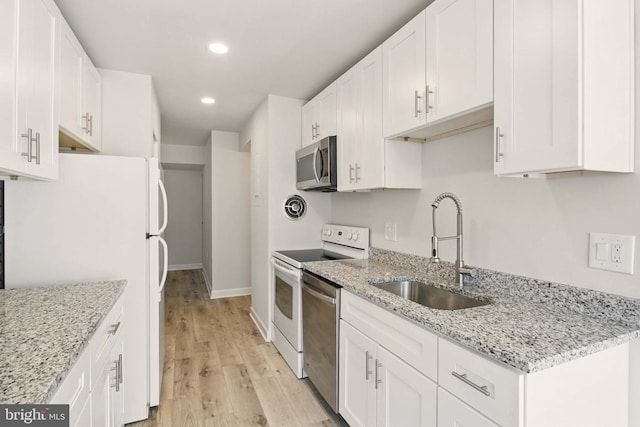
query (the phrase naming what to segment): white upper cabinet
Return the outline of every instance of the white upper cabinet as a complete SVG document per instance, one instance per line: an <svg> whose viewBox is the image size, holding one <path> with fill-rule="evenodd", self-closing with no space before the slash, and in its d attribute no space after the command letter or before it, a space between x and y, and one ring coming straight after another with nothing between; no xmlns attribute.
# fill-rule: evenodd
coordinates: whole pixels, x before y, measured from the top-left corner
<svg viewBox="0 0 640 427"><path fill-rule="evenodd" d="M493 102L493 0L437 0L426 9L426 102L427 124L454 117L479 108L490 106Z"/></svg>
<svg viewBox="0 0 640 427"><path fill-rule="evenodd" d="M101 77L68 25L64 23L61 36L60 61L60 76L58 89L60 94L60 129L64 135L60 145L77 148L83 147L92 151L100 151L101 147L100 132L101 108ZM71 142L67 137L71 138Z"/></svg>
<svg viewBox="0 0 640 427"><path fill-rule="evenodd" d="M426 117L424 109L425 81L425 12L423 11L383 43L383 62L384 66L383 79L383 133L385 137L393 137L426 124Z"/></svg>
<svg viewBox="0 0 640 427"><path fill-rule="evenodd" d="M385 141L382 134L382 88L383 84L382 47L380 46L368 55L337 80L338 116L338 191L353 191L386 188L421 188L421 146L410 142L392 141Z"/></svg>
<svg viewBox="0 0 640 427"><path fill-rule="evenodd" d="M336 94L336 84L332 83L309 102L303 106L302 113L302 147L307 146L328 136L335 136L337 132L337 116L336 105L337 101Z"/></svg>
<svg viewBox="0 0 640 427"><path fill-rule="evenodd" d="M58 173L57 153L58 149L57 116L57 103L54 83L57 73L56 53L59 46L59 29L60 15L52 0L15 0L4 3L0 25L2 33L0 48L1 66L3 70L2 93L0 112L0 134L3 135L0 150L0 168L3 174L23 176L39 179L57 179Z"/></svg>
<svg viewBox="0 0 640 427"><path fill-rule="evenodd" d="M557 0L538 2L523 0L495 0L495 92L494 173L504 175L582 170L617 172L634 172L634 2L630 0L614 0L606 2L565 1Z"/></svg>

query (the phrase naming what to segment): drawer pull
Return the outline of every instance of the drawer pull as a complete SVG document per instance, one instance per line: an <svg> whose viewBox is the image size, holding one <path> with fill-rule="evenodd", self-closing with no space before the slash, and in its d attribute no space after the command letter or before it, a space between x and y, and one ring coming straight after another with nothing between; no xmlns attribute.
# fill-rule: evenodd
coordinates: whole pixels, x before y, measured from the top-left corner
<svg viewBox="0 0 640 427"><path fill-rule="evenodd" d="M458 372L452 371L451 374L458 379L462 381L466 384L470 386L487 396L490 396L491 394L488 390L486 385L484 386L480 386L471 381L467 378L467 374L459 374Z"/></svg>
<svg viewBox="0 0 640 427"><path fill-rule="evenodd" d="M119 322L115 324L110 325L112 326L111 327L108 332L110 334L115 335L120 326L121 322Z"/></svg>

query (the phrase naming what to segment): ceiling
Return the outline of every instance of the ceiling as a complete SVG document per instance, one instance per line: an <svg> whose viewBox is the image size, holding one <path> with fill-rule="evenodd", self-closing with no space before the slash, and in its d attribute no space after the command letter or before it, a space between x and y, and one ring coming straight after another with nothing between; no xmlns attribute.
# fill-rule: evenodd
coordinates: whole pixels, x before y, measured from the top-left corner
<svg viewBox="0 0 640 427"><path fill-rule="evenodd" d="M193 145L204 145L211 130L239 131L266 95L271 94L308 100L428 5L430 0L120 0L55 0L72 29L97 67L152 75L162 114L162 143ZM215 55L208 50L208 44L220 40L230 47L226 55ZM199 101L204 96L215 97L215 104L206 106Z"/></svg>

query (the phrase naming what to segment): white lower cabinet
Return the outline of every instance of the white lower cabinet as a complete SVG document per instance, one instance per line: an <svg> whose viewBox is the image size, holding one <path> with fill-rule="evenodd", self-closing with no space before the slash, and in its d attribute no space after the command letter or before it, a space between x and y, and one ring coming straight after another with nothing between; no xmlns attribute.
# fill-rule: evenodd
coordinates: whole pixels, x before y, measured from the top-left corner
<svg viewBox="0 0 640 427"><path fill-rule="evenodd" d="M81 427L120 427L124 425L124 383L122 373L124 347L121 321L123 306L121 297L98 327L90 339L88 347L83 351L49 403L70 405L70 425Z"/></svg>
<svg viewBox="0 0 640 427"><path fill-rule="evenodd" d="M403 361L341 319L340 330L340 355L339 412L351 427L360 426L436 426L436 384Z"/></svg>
<svg viewBox="0 0 640 427"><path fill-rule="evenodd" d="M494 423L440 387L438 389L438 427L459 427L463 426L484 427L497 427L498 425Z"/></svg>
<svg viewBox="0 0 640 427"><path fill-rule="evenodd" d="M341 300L339 385L339 412L351 426L396 426L483 427L487 426L542 427L554 426L571 427L601 426L624 427L637 424L633 405L634 387L633 378L637 377L634 349L640 348L637 342L623 344L548 368L538 372L526 373L434 334L404 318L343 290Z"/></svg>

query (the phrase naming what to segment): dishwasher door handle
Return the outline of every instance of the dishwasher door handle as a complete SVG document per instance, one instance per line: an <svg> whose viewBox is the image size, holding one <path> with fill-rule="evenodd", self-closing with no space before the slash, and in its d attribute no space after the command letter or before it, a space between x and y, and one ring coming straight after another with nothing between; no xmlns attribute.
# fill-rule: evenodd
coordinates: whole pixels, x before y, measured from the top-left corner
<svg viewBox="0 0 640 427"><path fill-rule="evenodd" d="M336 305L336 299L324 294L317 291L307 285L303 283L302 287L303 291L307 292L308 293L312 296L330 304L335 305Z"/></svg>

